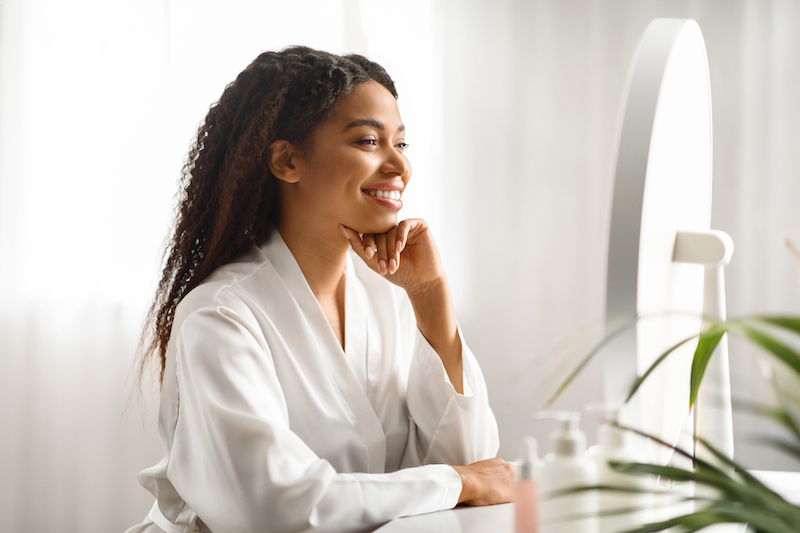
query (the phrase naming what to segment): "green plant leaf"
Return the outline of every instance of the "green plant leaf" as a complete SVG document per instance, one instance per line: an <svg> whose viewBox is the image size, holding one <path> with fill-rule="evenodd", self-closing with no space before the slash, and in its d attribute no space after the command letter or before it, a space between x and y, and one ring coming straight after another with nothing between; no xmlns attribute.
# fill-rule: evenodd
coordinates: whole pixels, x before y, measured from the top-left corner
<svg viewBox="0 0 800 533"><path fill-rule="evenodd" d="M689 406L692 408L696 400L699 388L709 360L720 341L722 337L726 332L727 328L724 324L716 324L708 330L700 334L697 347L692 360L690 390Z"/></svg>
<svg viewBox="0 0 800 533"><path fill-rule="evenodd" d="M625 401L627 403L639 389L642 384L650 375L666 358L668 356L677 349L698 336L696 335L692 335L669 348L656 359L646 371L646 372L635 381Z"/></svg>
<svg viewBox="0 0 800 533"><path fill-rule="evenodd" d="M800 317L788 316L778 316L756 315L748 318L754 320L765 323L800 334Z"/></svg>
<svg viewBox="0 0 800 533"><path fill-rule="evenodd" d="M782 451L800 461L800 443L792 442L780 437L762 436L758 436L755 440L769 445Z"/></svg>
<svg viewBox="0 0 800 533"><path fill-rule="evenodd" d="M784 517L791 523L800 523L800 507L787 502L783 497L765 485L736 462L729 458L705 439L699 437L697 441L713 454L720 461L736 470L738 475L741 479L741 488L738 492L740 501L752 503L757 507L762 508L778 516Z"/></svg>
<svg viewBox="0 0 800 533"><path fill-rule="evenodd" d="M550 498L557 498L566 495L590 491L601 491L627 493L633 493L640 494L645 493L662 494L664 490L658 489L649 490L638 487L630 487L610 485L591 485L589 486L578 486L561 489L541 494L545 499Z"/></svg>
<svg viewBox="0 0 800 533"><path fill-rule="evenodd" d="M779 384L777 379L773 376L771 380L775 393L780 404L784 410L789 423L795 430L797 441L800 444L800 396L798 396L798 391L794 390L797 387L793 387L791 392L786 390L786 386Z"/></svg>
<svg viewBox="0 0 800 533"><path fill-rule="evenodd" d="M711 470L715 470L723 474L727 474L712 464L699 458L695 458L693 454L676 446L674 446L659 438L632 427L625 426L618 423L612 423L612 425L621 429L628 431L646 438L662 446L663 446L688 459L694 460L695 464Z"/></svg>
<svg viewBox="0 0 800 533"><path fill-rule="evenodd" d="M620 472L633 472L644 473L658 476L680 482L692 481L705 484L733 494L738 492L735 481L725 473L717 469L699 468L692 471L674 467L649 464L645 463L624 463L611 461L609 464L611 468Z"/></svg>
<svg viewBox="0 0 800 533"><path fill-rule="evenodd" d="M785 517L789 523L800 523L800 507L791 504L766 486L737 463L727 457L703 438L697 440L704 446L721 462L731 468L726 471L703 459L695 458L696 469L692 471L671 467L663 467L652 465L637 466L639 463L609 463L612 469L629 473L646 473L659 475L665 478L677 481L692 481L716 488L722 492L720 501L736 501L752 507L760 508L777 516ZM672 446L660 439L633 428L629 428L616 424L619 427L643 436L688 458L693 456L679 447ZM653 467L667 470L654 472ZM737 477L731 477L735 470Z"/></svg>
<svg viewBox="0 0 800 533"><path fill-rule="evenodd" d="M704 468L700 468L694 472L673 467L633 463L618 463L611 466L616 470L623 472L631 471L648 473L676 481L690 481L717 489L721 492L715 499L709 500L696 498L701 504L719 510L724 507L728 520L723 520L720 516L718 522L730 521L728 522L749 521L741 518L742 509L749 510L767 517L767 521L774 525L800 523L800 509L787 502L773 492L758 485L752 485L747 482L739 482L723 474Z"/></svg>
<svg viewBox="0 0 800 533"><path fill-rule="evenodd" d="M701 511L652 524L648 524L638 528L628 530L627 533L652 533L665 530L677 526L681 526L680 532L685 533L689 533L700 530L711 525L722 523L726 521L723 515L710 511Z"/></svg>
<svg viewBox="0 0 800 533"><path fill-rule="evenodd" d="M779 495L770 489L759 480L751 474L741 465L727 456L705 439L701 437L697 437L697 441L716 457L716 459L734 470L741 477L747 482L769 493L773 496L779 497ZM700 464L704 466L710 463L696 459Z"/></svg>
<svg viewBox="0 0 800 533"><path fill-rule="evenodd" d="M634 529L629 533L646 533L659 531L678 526L682 532L696 531L717 523L747 523L758 533L797 533L800 522L800 507L787 501L701 437L697 442L710 451L713 457L707 461L640 431L615 424L619 427L646 437L694 461L695 468L691 470L641 463L609 462L612 469L623 473L643 475L654 475L675 481L689 481L713 489L702 497L691 498L698 503L698 511L684 516ZM726 332L742 337L784 363L800 376L800 350L788 341L783 331L800 335L800 317L784 316L754 316L722 322L705 320L705 328L700 334L689 337L666 350L634 384L626 401L632 397L642 384L665 359L681 346L694 339L698 339L692 362L690 390L690 408L696 404L699 389L710 359ZM777 421L791 432L792 440L765 437L760 440L784 452L800 457L800 419L795 416L796 402L783 401L783 408L763 404L738 402L738 406ZM619 329L608 334L592 351L558 392L560 394L589 360L623 330ZM583 487L575 490L607 490L625 492L623 488L606 486ZM777 393L790 393L788 389Z"/></svg>
<svg viewBox="0 0 800 533"><path fill-rule="evenodd" d="M743 323L735 323L730 325L730 331L745 338L764 349L785 363L796 372L800 375L800 353L776 338L764 332Z"/></svg>
<svg viewBox="0 0 800 533"><path fill-rule="evenodd" d="M592 347L592 348L565 380L560 384L558 388L548 400L547 405L552 405L555 401L574 380L586 366L594 357L598 353L620 335L632 326L639 318L635 315L623 315L616 320L609 323L610 332L606 333L602 339ZM613 327L610 324L615 323Z"/></svg>
<svg viewBox="0 0 800 533"><path fill-rule="evenodd" d="M745 411L769 418L778 423L790 431L800 443L800 429L788 412L780 406L774 406L763 403L733 398L732 403L734 409Z"/></svg>
<svg viewBox="0 0 800 533"><path fill-rule="evenodd" d="M729 502L714 502L706 509L725 518L720 522L735 523L747 523L752 528L759 532L780 533L796 533L796 529L791 520L788 520L784 517L777 516L768 510L755 506L752 507Z"/></svg>
<svg viewBox="0 0 800 533"><path fill-rule="evenodd" d="M690 481L714 488L719 491L719 497L710 502L714 505L742 505L748 509L761 511L779 523L788 524L800 523L800 508L788 502L746 471L734 461L728 458L701 437L698 441L704 446L721 462L731 468L727 472L704 460L696 458L696 469L691 471L673 467L633 463L610 463L611 468L621 472L657 475L676 481ZM685 456L690 457L688 453L661 440L634 429L628 429L668 447ZM773 529L768 531L792 531L792 529ZM734 478L733 469L738 470Z"/></svg>

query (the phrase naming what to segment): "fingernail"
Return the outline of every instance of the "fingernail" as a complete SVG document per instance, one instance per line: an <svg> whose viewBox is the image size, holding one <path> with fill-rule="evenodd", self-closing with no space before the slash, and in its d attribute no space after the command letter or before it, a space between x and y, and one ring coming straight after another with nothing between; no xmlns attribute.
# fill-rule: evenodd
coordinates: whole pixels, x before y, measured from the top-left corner
<svg viewBox="0 0 800 533"><path fill-rule="evenodd" d="M373 248L371 247L367 247L365 250L365 255L366 255L368 259L371 259L373 257L374 253Z"/></svg>
<svg viewBox="0 0 800 533"><path fill-rule="evenodd" d="M349 242L350 238L350 237L347 231L343 225L341 224L339 224L340 230L344 236Z"/></svg>
<svg viewBox="0 0 800 533"><path fill-rule="evenodd" d="M379 271L381 275L385 274L387 266L385 261L384 260L380 260L379 263Z"/></svg>
<svg viewBox="0 0 800 533"><path fill-rule="evenodd" d="M400 253L402 249L402 241L398 240L396 243L396 253Z"/></svg>
<svg viewBox="0 0 800 533"><path fill-rule="evenodd" d="M393 257L389 262L389 272L393 274L396 272L397 268L397 263L396 261Z"/></svg>

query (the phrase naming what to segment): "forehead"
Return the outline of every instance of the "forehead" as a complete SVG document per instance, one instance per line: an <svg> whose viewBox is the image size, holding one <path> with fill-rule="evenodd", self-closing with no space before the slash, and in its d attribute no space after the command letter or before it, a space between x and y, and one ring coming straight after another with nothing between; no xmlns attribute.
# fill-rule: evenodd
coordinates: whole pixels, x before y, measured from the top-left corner
<svg viewBox="0 0 800 533"><path fill-rule="evenodd" d="M339 102L337 109L327 122L332 126L344 129L354 121L365 120L372 120L382 123L388 132L396 131L402 128L402 122L396 100L386 88L373 80L359 85Z"/></svg>

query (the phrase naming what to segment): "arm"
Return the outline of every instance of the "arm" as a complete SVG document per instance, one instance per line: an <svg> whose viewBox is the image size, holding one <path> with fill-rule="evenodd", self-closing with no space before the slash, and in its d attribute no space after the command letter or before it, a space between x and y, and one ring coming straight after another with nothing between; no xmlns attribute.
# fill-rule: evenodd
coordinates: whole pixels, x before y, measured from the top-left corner
<svg viewBox="0 0 800 533"><path fill-rule="evenodd" d="M422 438L423 448L419 453L422 464L437 463L450 464L460 477L462 485L458 503L468 505L488 505L513 501L514 470L508 463L495 456L499 445L497 425L488 403L485 381L475 358L462 342L460 331L456 331L459 353L459 360L463 365L463 373L459 369L459 375L471 393L466 396L449 384L453 376L445 376L445 365L432 353L433 343L423 337L420 327L417 344L417 361L412 366L409 382L407 402L414 423L417 427L417 439ZM417 325L422 321L417 317Z"/></svg>
<svg viewBox="0 0 800 533"><path fill-rule="evenodd" d="M451 383L459 394L463 394L461 345L451 293L438 251L427 223L420 219L411 219L403 221L385 234L361 236L351 229L341 226L342 232L358 255L371 268L405 290L413 307L417 322L417 327L436 352L444 365Z"/></svg>
<svg viewBox="0 0 800 533"><path fill-rule="evenodd" d="M482 505L512 501L514 476L512 467L502 459L493 458L498 446L496 421L488 405L484 380L476 361L463 344L456 320L451 294L438 252L426 222L417 219L404 221L385 234L360 236L351 229L342 227L342 231L354 250L369 267L405 290L413 308L418 330L424 339L418 345L409 381L408 404L413 419L422 434L424 445L419 454L423 463L440 462L465 466L452 466L460 476L462 487L458 503ZM471 396L464 396L464 376L469 377L474 385ZM450 384L443 386L444 379L437 380L437 373L443 368ZM439 359L438 366L428 352L431 348Z"/></svg>
<svg viewBox="0 0 800 533"><path fill-rule="evenodd" d="M445 368L450 381L457 393L464 394L463 381L462 346L457 324L449 286L446 279L441 279L424 287L418 288L408 293L416 317L418 329L439 356Z"/></svg>

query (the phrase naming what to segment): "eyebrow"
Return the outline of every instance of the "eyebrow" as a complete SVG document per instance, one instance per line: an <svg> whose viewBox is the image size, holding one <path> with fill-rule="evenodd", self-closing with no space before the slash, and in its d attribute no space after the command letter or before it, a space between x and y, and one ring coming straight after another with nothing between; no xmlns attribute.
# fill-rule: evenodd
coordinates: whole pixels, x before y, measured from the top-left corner
<svg viewBox="0 0 800 533"><path fill-rule="evenodd" d="M362 120L357 120L350 123L345 127L345 131L359 126L370 126L382 131L386 130L384 124L373 119L360 119ZM398 131L405 131L405 126L401 124L398 129Z"/></svg>

